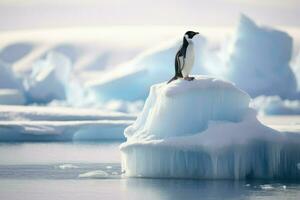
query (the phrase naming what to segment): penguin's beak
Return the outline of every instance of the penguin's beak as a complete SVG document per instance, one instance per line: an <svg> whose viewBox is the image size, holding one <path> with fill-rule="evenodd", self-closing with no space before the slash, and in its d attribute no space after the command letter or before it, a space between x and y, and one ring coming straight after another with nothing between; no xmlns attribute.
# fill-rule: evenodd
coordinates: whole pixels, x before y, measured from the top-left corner
<svg viewBox="0 0 300 200"><path fill-rule="evenodd" d="M199 32L194 32L194 33L193 37L199 34Z"/></svg>

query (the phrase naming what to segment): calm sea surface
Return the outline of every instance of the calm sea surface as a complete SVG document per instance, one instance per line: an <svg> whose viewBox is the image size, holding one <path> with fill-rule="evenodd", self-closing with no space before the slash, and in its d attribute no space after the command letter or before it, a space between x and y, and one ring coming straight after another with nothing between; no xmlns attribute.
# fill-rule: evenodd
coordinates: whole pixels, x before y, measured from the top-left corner
<svg viewBox="0 0 300 200"><path fill-rule="evenodd" d="M300 182L268 181L257 181L253 182L243 181L219 181L197 180L155 179L144 179L122 178L121 171L119 150L118 149L120 142L107 142L103 143L4 143L0 144L0 199L7 200L29 199L31 200L70 199L74 200L85 199L128 199L132 200L139 199L155 199L159 200L164 199L230 199L300 199Z"/></svg>

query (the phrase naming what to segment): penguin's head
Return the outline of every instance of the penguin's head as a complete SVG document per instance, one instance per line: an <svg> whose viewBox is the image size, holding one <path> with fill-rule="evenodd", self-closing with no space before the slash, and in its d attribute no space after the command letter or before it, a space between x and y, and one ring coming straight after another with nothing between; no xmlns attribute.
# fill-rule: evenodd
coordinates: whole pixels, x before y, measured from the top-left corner
<svg viewBox="0 0 300 200"><path fill-rule="evenodd" d="M187 31L184 36L184 37L187 41L191 41L194 36L198 34L199 34L199 32L189 31Z"/></svg>

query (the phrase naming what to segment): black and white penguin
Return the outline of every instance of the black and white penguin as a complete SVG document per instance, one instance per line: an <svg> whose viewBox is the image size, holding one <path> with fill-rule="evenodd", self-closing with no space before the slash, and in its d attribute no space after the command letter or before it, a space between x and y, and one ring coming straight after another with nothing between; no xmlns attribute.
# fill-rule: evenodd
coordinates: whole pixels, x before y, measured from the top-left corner
<svg viewBox="0 0 300 200"><path fill-rule="evenodd" d="M200 33L192 31L187 31L184 36L183 39L183 43L182 45L176 54L175 59L175 76L170 80L167 82L169 83L179 78L183 78L186 80L190 81L194 79L194 77L189 77L189 75L192 69L194 62L194 48L192 38L196 35Z"/></svg>

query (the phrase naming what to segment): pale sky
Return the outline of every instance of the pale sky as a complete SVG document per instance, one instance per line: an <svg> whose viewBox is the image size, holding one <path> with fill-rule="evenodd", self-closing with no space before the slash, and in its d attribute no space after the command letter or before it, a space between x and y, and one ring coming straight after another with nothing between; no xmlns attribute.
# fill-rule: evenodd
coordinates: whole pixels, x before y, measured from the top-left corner
<svg viewBox="0 0 300 200"><path fill-rule="evenodd" d="M220 26L232 26L236 24L239 14L244 13L260 23L271 25L300 26L300 0L151 0L147 1L139 0L0 0L0 30L31 28L44 28L59 27L82 26L122 25L187 25Z"/></svg>

